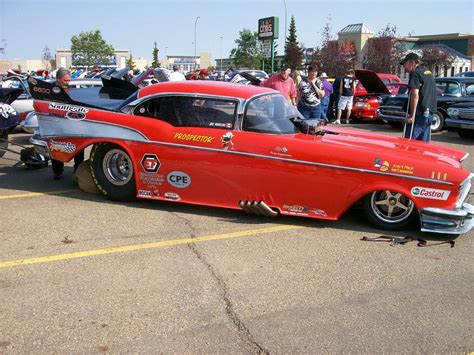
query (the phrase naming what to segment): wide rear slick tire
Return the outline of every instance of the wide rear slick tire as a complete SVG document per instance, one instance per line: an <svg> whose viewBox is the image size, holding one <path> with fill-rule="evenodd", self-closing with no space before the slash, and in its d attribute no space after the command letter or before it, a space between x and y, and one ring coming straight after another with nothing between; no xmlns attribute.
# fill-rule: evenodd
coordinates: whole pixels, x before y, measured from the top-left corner
<svg viewBox="0 0 474 355"><path fill-rule="evenodd" d="M363 199L363 205L364 211L369 221L376 227L381 229L394 231L398 230L402 230L414 225L418 218L417 209L413 202L407 197L400 193L384 190L372 192Z"/></svg>
<svg viewBox="0 0 474 355"><path fill-rule="evenodd" d="M121 147L117 145L108 143L101 143L93 146L90 157L91 172L94 182L103 195L110 200L119 201L133 201L136 197L136 188L134 172L132 160L126 151Z"/></svg>

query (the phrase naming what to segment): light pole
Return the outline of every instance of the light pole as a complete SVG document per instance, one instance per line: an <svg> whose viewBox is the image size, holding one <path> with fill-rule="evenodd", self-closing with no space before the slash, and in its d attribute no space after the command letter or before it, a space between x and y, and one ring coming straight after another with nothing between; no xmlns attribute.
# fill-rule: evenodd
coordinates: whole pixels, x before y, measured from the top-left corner
<svg viewBox="0 0 474 355"><path fill-rule="evenodd" d="M197 16L195 20L194 31L194 70L195 70L197 65L196 60L196 45L197 47L196 40L196 32L197 22L200 17L201 16Z"/></svg>
<svg viewBox="0 0 474 355"><path fill-rule="evenodd" d="M220 71L222 74L222 64L223 56L222 58L223 52L223 45L222 47L223 36L220 36L221 46L221 51L220 58L221 56L220 65Z"/></svg>
<svg viewBox="0 0 474 355"><path fill-rule="evenodd" d="M285 13L285 35L284 42L286 46L287 36L287 11L286 0L282 0L284 1Z"/></svg>

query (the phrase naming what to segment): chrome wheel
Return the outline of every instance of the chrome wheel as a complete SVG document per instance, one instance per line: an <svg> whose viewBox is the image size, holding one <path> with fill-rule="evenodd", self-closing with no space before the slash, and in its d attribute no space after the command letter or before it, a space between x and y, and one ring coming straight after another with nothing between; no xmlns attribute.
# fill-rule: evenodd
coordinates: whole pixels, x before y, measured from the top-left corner
<svg viewBox="0 0 474 355"><path fill-rule="evenodd" d="M438 132L442 130L444 124L444 120L442 116L437 112L436 111L433 115L433 118L431 126L431 132Z"/></svg>
<svg viewBox="0 0 474 355"><path fill-rule="evenodd" d="M133 176L133 166L130 158L123 150L119 149L113 149L108 151L105 155L103 159L102 166L104 174L107 180L114 185L118 186L122 186L127 184L131 180Z"/></svg>
<svg viewBox="0 0 474 355"><path fill-rule="evenodd" d="M390 224L394 224L402 222L410 217L414 208L413 202L408 198L402 194L386 190L384 191L379 191L375 192L371 195L370 206L375 216L382 221Z"/></svg>

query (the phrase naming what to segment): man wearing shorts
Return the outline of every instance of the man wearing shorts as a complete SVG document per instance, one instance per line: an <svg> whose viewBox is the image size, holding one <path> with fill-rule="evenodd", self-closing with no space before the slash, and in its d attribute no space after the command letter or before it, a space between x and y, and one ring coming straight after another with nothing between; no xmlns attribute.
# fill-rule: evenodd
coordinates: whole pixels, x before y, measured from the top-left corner
<svg viewBox="0 0 474 355"><path fill-rule="evenodd" d="M340 95L339 100L337 107L337 116L335 124L339 124L341 123L340 119L342 114L342 110L346 109L346 123L349 123L349 119L351 112L355 87L354 70L351 69L347 71L346 76L342 78L340 82L338 87L334 86L334 91L338 90Z"/></svg>

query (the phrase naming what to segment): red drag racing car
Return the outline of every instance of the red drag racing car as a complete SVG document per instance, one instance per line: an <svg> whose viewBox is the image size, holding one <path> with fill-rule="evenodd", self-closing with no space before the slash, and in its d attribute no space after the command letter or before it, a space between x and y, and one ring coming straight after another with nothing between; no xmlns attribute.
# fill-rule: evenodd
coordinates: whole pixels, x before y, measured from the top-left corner
<svg viewBox="0 0 474 355"><path fill-rule="evenodd" d="M203 81L161 83L144 88L125 99L115 95L107 100L98 95L79 102L56 86L35 80L29 84L50 89L35 91L35 106L39 119L39 134L31 139L38 150L66 163L88 146L92 146L90 159L93 178L104 195L113 200L140 198L173 201L243 210L249 213L270 216L281 214L336 220L355 203L362 201L368 219L379 228L400 229L420 220L422 231L459 234L472 229L474 208L466 202L471 188L471 173L462 168L462 160L468 155L453 148L331 126L321 129L304 121L296 109L278 92L262 87Z"/></svg>

